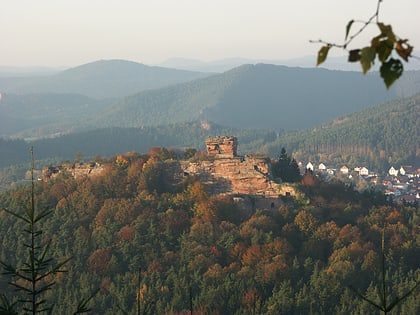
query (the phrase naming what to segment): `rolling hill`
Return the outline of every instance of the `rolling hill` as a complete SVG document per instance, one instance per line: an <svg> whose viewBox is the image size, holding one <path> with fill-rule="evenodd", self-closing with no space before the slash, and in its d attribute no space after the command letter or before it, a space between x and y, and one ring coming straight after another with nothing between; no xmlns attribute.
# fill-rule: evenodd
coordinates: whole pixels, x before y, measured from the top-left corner
<svg viewBox="0 0 420 315"><path fill-rule="evenodd" d="M315 128L297 132L285 133L272 143L266 146L263 151L268 154L274 156L284 147L295 153L296 157L307 161L311 160L317 162L327 161L339 163L348 163L352 164L363 163L370 166L386 168L391 164L405 164L420 165L420 93L408 98L400 99L359 111L350 115L340 117Z"/></svg>
<svg viewBox="0 0 420 315"><path fill-rule="evenodd" d="M26 77L0 77L0 93L26 94L43 93L71 93L80 94L99 99L121 97L136 93L145 90L158 88L203 77L209 74L204 73L149 66L134 62L122 60L101 60L65 70L53 75L36 76Z"/></svg>
<svg viewBox="0 0 420 315"><path fill-rule="evenodd" d="M0 78L0 88L3 93L0 102L0 135L27 138L44 137L99 128L160 126L202 120L209 120L221 125L238 128L302 130L325 123L335 118L402 96L406 97L420 91L420 71L407 71L388 92L384 87L382 81L375 73L365 76L358 72L335 71L316 68L294 68L264 64L244 65L221 74L215 74L202 78L206 74L151 67L126 61L97 61L64 71L52 76L17 78ZM201 78L163 87L163 85L197 77ZM138 94L126 95L140 90Z"/></svg>
<svg viewBox="0 0 420 315"><path fill-rule="evenodd" d="M332 71L323 69L293 68L263 64L256 65L244 65L221 74L156 90L145 91L125 98L119 101L106 112L98 116L90 124L103 127L135 127L159 125L199 120L210 120L223 125L239 128L254 128L295 130L310 128L341 116L390 100L398 98L398 85L387 91L377 74L363 75L358 72ZM419 86L413 86L404 90L405 97L419 91ZM411 72L414 81L420 79L420 71Z"/></svg>

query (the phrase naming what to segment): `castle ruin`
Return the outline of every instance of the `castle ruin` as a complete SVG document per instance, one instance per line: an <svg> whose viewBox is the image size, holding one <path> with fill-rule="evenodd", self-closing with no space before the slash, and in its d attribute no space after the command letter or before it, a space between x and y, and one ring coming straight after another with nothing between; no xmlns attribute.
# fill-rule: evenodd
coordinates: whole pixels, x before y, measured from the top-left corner
<svg viewBox="0 0 420 315"><path fill-rule="evenodd" d="M218 136L216 137L208 137L205 142L207 150L208 156L221 157L230 157L232 158L237 156L237 138L233 136Z"/></svg>

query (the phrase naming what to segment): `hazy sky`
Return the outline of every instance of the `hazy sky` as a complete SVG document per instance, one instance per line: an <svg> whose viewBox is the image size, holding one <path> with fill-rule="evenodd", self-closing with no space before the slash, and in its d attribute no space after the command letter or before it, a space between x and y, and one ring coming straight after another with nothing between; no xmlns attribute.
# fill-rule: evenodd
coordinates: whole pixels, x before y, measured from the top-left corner
<svg viewBox="0 0 420 315"><path fill-rule="evenodd" d="M310 39L323 39L339 43L343 40L346 24L351 19L367 20L376 10L376 0L303 0L294 1L272 0L65 0L0 0L0 66L73 66L101 59L124 59L150 64L157 64L169 58L178 57L200 59L205 61L231 57L240 57L256 59L291 59L315 54L320 46L308 43ZM420 50L420 0L382 0L381 21L392 24L397 35L409 38L415 49ZM337 55L342 55L343 51L337 51Z"/></svg>

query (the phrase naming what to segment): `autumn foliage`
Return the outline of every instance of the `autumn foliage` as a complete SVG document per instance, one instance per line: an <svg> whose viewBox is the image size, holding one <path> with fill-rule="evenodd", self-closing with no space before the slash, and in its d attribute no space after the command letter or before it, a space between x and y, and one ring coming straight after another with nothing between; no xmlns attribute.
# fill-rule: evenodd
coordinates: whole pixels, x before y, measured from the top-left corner
<svg viewBox="0 0 420 315"><path fill-rule="evenodd" d="M374 308L361 300L348 289L350 285L374 298L380 256L381 232L385 228L388 285L398 294L410 287L420 276L420 209L416 206L388 203L385 199L367 194L360 194L342 183L326 183L312 177L303 178L302 184L297 186L299 197L285 199L279 208L244 210L228 195L211 195L206 189L206 185L194 179L175 177L176 161L168 158L168 151L155 147L147 155L129 154L109 160L104 173L96 178L75 180L66 176L47 183L40 182L36 188L38 205L53 209L52 217L43 223L44 232L54 237L51 250L59 256L73 256L71 266L49 297L58 301L70 300L89 289L101 288L94 302L94 312L100 314L119 314L123 310L134 314L140 300L142 310L147 309L150 314L189 314L191 306L196 314L367 314L376 312ZM16 222L0 211L0 228L2 232L0 255L14 261L22 260ZM22 187L0 194L0 208L11 207L25 201L27 189ZM420 314L420 304L417 291L396 309L396 314ZM5 281L0 275L0 289L7 287ZM57 313L66 314L58 302Z"/></svg>

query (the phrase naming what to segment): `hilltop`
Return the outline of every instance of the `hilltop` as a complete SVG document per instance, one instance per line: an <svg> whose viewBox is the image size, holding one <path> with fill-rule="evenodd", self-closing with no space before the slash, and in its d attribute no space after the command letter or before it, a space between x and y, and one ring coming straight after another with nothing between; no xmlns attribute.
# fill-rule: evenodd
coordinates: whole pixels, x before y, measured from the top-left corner
<svg viewBox="0 0 420 315"><path fill-rule="evenodd" d="M1 93L27 94L42 93L70 93L81 94L93 98L101 99L122 97L145 90L158 88L203 77L207 75L203 73L190 71L172 69L154 66L149 66L134 62L123 60L100 60L61 71L58 73L50 75L23 77L0 77L0 81Z"/></svg>

